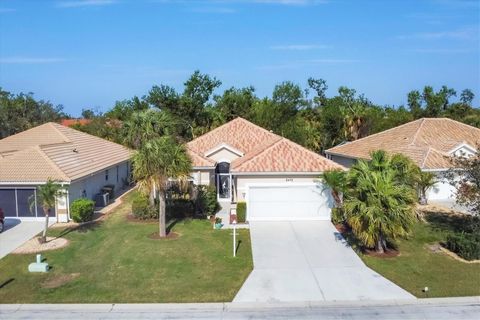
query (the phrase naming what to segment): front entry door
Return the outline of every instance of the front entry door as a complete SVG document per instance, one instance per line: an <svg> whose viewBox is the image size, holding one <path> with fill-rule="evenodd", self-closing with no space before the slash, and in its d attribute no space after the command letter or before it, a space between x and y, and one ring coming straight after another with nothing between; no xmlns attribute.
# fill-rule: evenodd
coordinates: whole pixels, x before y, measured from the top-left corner
<svg viewBox="0 0 480 320"><path fill-rule="evenodd" d="M218 173L217 176L217 192L219 201L230 201L232 192L231 191L231 177L229 173Z"/></svg>

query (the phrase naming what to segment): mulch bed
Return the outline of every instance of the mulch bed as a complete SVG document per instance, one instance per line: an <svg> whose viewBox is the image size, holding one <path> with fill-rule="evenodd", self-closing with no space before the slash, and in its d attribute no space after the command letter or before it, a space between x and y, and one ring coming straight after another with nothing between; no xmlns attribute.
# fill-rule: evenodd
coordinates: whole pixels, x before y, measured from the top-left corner
<svg viewBox="0 0 480 320"><path fill-rule="evenodd" d="M345 234L349 232L350 230L350 229L347 225L343 224L336 224L335 227L341 234Z"/></svg>
<svg viewBox="0 0 480 320"><path fill-rule="evenodd" d="M386 250L384 253L378 253L374 250L365 249L364 253L369 256L380 258L391 258L396 257L400 254L399 251L391 249Z"/></svg>
<svg viewBox="0 0 480 320"><path fill-rule="evenodd" d="M30 254L59 249L68 246L69 242L67 239L63 238L47 237L47 238L45 243L40 243L37 236L29 240L16 249L11 253L16 254Z"/></svg>
<svg viewBox="0 0 480 320"><path fill-rule="evenodd" d="M52 278L50 278L45 281L41 284L42 288L51 289L57 288L73 280L78 277L81 273L73 273L71 274L66 274L55 276Z"/></svg>
<svg viewBox="0 0 480 320"><path fill-rule="evenodd" d="M158 232L156 232L149 235L148 238L155 240L172 240L176 239L180 237L180 234L175 232L169 232L166 237L160 237Z"/></svg>

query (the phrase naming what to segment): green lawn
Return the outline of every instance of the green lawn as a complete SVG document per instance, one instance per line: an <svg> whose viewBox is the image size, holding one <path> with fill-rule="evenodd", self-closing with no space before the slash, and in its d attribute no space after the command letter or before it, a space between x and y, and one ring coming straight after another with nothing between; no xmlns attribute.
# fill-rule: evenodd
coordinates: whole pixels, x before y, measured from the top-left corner
<svg viewBox="0 0 480 320"><path fill-rule="evenodd" d="M127 222L126 216L130 209L131 196L127 196L124 203L109 217L103 222L92 227L70 232L64 236L71 241L70 245L63 249L43 253L52 269L48 274L32 274L27 271L28 264L34 261L34 255L9 255L0 261L0 303L67 303L132 302L208 302L231 301L252 269L252 261L249 230L239 230L240 243L236 259L232 257L232 238L230 230L212 230L210 223L204 220L187 220L177 223L172 229L182 236L171 240L153 240L146 237L158 229L157 223L143 223ZM54 289L45 288L45 282L58 280L72 274L80 274L75 278ZM63 231L51 229L50 235L58 235Z"/></svg>
<svg viewBox="0 0 480 320"><path fill-rule="evenodd" d="M417 223L410 238L398 241L400 255L393 258L378 258L364 255L360 256L368 266L418 297L427 297L421 290L425 287L429 287L428 297L461 296L469 296L480 295L480 264L468 264L456 260L442 252L436 254L426 247L430 244L437 243L445 240L447 234L454 231L458 227L457 218L448 215L432 213L426 216L428 223Z"/></svg>

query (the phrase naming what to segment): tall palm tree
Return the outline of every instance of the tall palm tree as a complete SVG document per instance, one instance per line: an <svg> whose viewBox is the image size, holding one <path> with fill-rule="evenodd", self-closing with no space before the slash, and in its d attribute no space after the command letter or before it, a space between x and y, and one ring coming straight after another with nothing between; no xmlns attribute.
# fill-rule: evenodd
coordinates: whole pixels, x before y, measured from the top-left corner
<svg viewBox="0 0 480 320"><path fill-rule="evenodd" d="M45 223L43 232L41 238L39 239L41 243L46 243L46 237L49 221L49 217L51 210L55 208L55 205L57 197L64 195L63 187L55 181L48 179L46 183L42 185L37 186L36 195L36 202L33 195L30 199L30 210L33 211L36 204L40 204L44 212L45 216Z"/></svg>
<svg viewBox="0 0 480 320"><path fill-rule="evenodd" d="M395 168L388 165L390 159L387 155L383 163L372 164L362 160L353 166L348 176L348 189L343 204L347 220L357 238L366 246L372 248L382 254L387 247L387 240L407 235L415 220L414 204L415 200L415 190L407 184L403 183L397 179L398 174Z"/></svg>
<svg viewBox="0 0 480 320"><path fill-rule="evenodd" d="M176 142L172 137L164 136L144 143L140 148L133 156L132 160L133 166L133 174L135 179L138 183L140 190L151 195L158 195L159 203L159 233L160 237L166 237L166 219L165 215L166 203L166 194L167 184L170 179L181 181L187 180L191 171L191 161L184 146Z"/></svg>
<svg viewBox="0 0 480 320"><path fill-rule="evenodd" d="M339 208L342 206L342 199L343 193L345 189L346 179L346 172L339 170L330 170L332 171L327 171L321 174L320 178L330 190L333 198L335 202L336 207Z"/></svg>
<svg viewBox="0 0 480 320"><path fill-rule="evenodd" d="M419 199L420 204L424 205L428 204L427 194L428 190L434 186L436 184L437 180L435 174L431 172L423 172L421 170L417 177L417 182L416 180L418 190L419 192Z"/></svg>
<svg viewBox="0 0 480 320"><path fill-rule="evenodd" d="M169 114L155 110L151 109L144 111L134 112L129 119L123 125L122 131L124 143L129 147L135 149L139 149L145 142L158 137L171 134L175 127L175 122Z"/></svg>

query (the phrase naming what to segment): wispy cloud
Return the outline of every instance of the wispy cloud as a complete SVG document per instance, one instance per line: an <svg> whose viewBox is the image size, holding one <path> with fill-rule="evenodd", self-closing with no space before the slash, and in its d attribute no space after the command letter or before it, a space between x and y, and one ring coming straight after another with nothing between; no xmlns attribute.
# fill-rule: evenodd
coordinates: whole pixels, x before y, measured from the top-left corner
<svg viewBox="0 0 480 320"><path fill-rule="evenodd" d="M325 49L333 47L328 45L307 44L293 44L291 45L280 45L270 46L270 49L275 50L297 51L304 51L318 49Z"/></svg>
<svg viewBox="0 0 480 320"><path fill-rule="evenodd" d="M0 13L8 13L17 11L16 9L12 8L0 8Z"/></svg>
<svg viewBox="0 0 480 320"><path fill-rule="evenodd" d="M418 53L433 54L456 54L469 53L473 51L471 49L467 49L447 48L418 48L416 49L411 49L407 51L410 52Z"/></svg>
<svg viewBox="0 0 480 320"><path fill-rule="evenodd" d="M325 4L330 2L327 0L253 0L249 2L259 3L270 4L286 5L303 6L312 5Z"/></svg>
<svg viewBox="0 0 480 320"><path fill-rule="evenodd" d="M0 58L0 64L42 64L55 63L62 62L66 61L66 59L54 57L49 58L45 57L6 57L4 58Z"/></svg>
<svg viewBox="0 0 480 320"><path fill-rule="evenodd" d="M240 3L267 4L277 5L298 6L306 6L313 5L326 4L330 2L330 0L149 0L153 2L168 4L198 4L219 5Z"/></svg>
<svg viewBox="0 0 480 320"><path fill-rule="evenodd" d="M428 32L422 32L405 35L398 36L399 39L420 39L429 40L450 39L467 40L471 39L475 37L475 32L473 28L464 28L466 29L454 30L450 31Z"/></svg>
<svg viewBox="0 0 480 320"><path fill-rule="evenodd" d="M81 7L98 6L102 6L111 5L117 2L116 0L69 0L65 1L61 1L57 2L57 7L64 8L74 8Z"/></svg>
<svg viewBox="0 0 480 320"><path fill-rule="evenodd" d="M323 65L327 65L346 64L360 62L360 60L350 59L323 58L321 59L317 59L303 60L290 63L281 64L267 65L260 66L255 69L262 70L275 70L294 69L298 69L317 66Z"/></svg>

